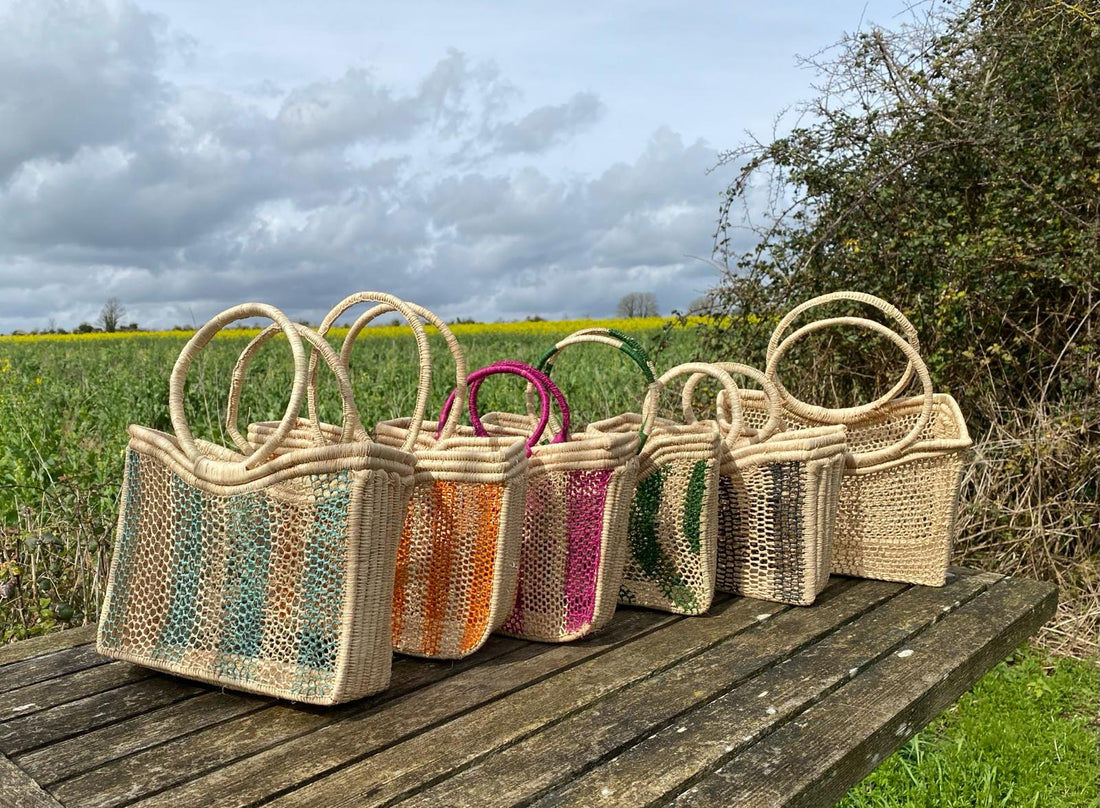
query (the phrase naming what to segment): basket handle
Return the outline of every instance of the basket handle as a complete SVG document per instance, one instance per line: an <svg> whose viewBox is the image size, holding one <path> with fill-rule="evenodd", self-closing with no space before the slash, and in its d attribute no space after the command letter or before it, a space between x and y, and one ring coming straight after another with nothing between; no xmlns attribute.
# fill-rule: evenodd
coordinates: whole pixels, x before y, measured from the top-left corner
<svg viewBox="0 0 1100 808"><path fill-rule="evenodd" d="M776 380L776 368L779 361L793 343L810 333L837 325L853 325L877 332L890 340L905 353L923 387L922 407L916 422L907 434L889 446L867 452L849 453L847 466L858 468L898 459L909 446L916 442L930 420L934 403L932 381L926 365L917 350L899 334L879 322L857 317L837 317L812 322L803 326L788 336L780 343L770 359L765 375L774 382L782 397L783 389ZM784 404L788 410L809 421L830 424L856 424L866 420L866 413L856 413L860 408L828 408L807 404L786 392Z"/></svg>
<svg viewBox="0 0 1100 808"><path fill-rule="evenodd" d="M527 456L531 456L531 451L539 441L550 420L550 399L545 388L540 384L537 377L523 372L504 363L498 363L475 371L465 378L470 384L469 396L473 399L476 395L476 390L487 376L505 373L523 377L536 387L541 405L541 411L538 422L526 441ZM448 422L455 401L458 396L458 390L451 390L439 415L440 423ZM474 434L481 438L488 438L488 433L480 419L475 420L471 413L471 422L474 428ZM438 431L435 438L440 436Z"/></svg>
<svg viewBox="0 0 1100 808"><path fill-rule="evenodd" d="M339 443L345 443L353 440L371 440L359 418L346 366L328 342L306 326L294 324L300 336L310 342L315 355L319 353L336 376L340 390L343 410L342 421L343 427ZM233 370L227 404L225 420L226 431L237 447L243 454L250 454L256 448L240 432L237 424L241 391L248 368L256 352L282 330L280 326L273 323L254 337L241 353ZM314 378L310 378L310 389L315 389ZM317 445L322 445L324 441L318 441Z"/></svg>
<svg viewBox="0 0 1100 808"><path fill-rule="evenodd" d="M653 424L656 420L659 397L672 379L680 375L695 374L713 377L719 382L731 401L739 401L739 391L731 376L721 367L713 364L698 362L688 362L673 367L660 376L648 389L643 403L642 418L642 427L640 433L640 442L644 444L648 438ZM733 449L741 430L728 429L721 439L727 449ZM690 423L694 423L694 418Z"/></svg>
<svg viewBox="0 0 1100 808"><path fill-rule="evenodd" d="M368 291L362 291L351 294L331 309L317 329L317 333L323 337L341 315L353 306L362 303L380 304L369 310L376 312L375 316L385 311L396 310L404 317L412 330L416 342L420 367L416 400L408 431L401 447L402 451L413 452L426 413L431 383L431 367L430 350L427 337L420 319L420 311L427 311L387 293ZM308 408L315 439L323 440L316 404L315 374L317 365L317 354L312 353L309 360L309 383L307 387ZM342 364L346 367L354 337L371 320L367 319L346 337L340 353Z"/></svg>
<svg viewBox="0 0 1100 808"><path fill-rule="evenodd" d="M874 307L895 321L903 334L915 351L920 352L919 338L915 328L911 322L901 311L884 299L867 293L852 291L838 291L819 296L799 304L782 318L770 338L766 354L766 362L770 361L785 333L797 317L807 310L833 302L843 300L859 302ZM851 415L858 416L872 412L899 396L909 385L914 375L915 369L913 363L909 361L901 378L889 392L872 402L849 409ZM782 399L786 399L791 395L777 378L775 384Z"/></svg>
<svg viewBox="0 0 1100 808"><path fill-rule="evenodd" d="M305 396L307 361L299 330L281 311L270 305L259 303L245 303L230 308L213 317L192 336L182 350L172 370L169 381L169 416L179 444L198 476L210 476L227 483L248 477L248 471L273 455L295 424ZM286 336L292 352L294 364L294 378L287 408L277 427L263 443L254 449L249 448L247 456L239 461L218 461L205 456L198 449L187 419L183 401L187 374L195 357L213 338L218 332L231 323L254 317L261 317L272 320Z"/></svg>
<svg viewBox="0 0 1100 808"><path fill-rule="evenodd" d="M528 390L532 387L545 399L547 392L557 404L561 417L561 424L550 441L550 444L568 442L569 436L571 413L565 396L547 374L527 364L513 360L501 360L492 367L502 368L500 372L517 372L529 381ZM470 421L475 429L485 431L480 419L477 395L484 378L471 381L469 400ZM544 431L544 426L539 436L532 440L530 446L534 447ZM548 422L553 414L549 413Z"/></svg>
<svg viewBox="0 0 1100 808"><path fill-rule="evenodd" d="M612 328L595 327L576 331L565 337L544 353L537 363L536 368L550 376L552 372L555 360L562 350L572 345L587 342L605 344L620 350L630 358L640 369L647 384L654 383L656 376L656 368L643 347L633 338L622 332Z"/></svg>
<svg viewBox="0 0 1100 808"><path fill-rule="evenodd" d="M614 328L595 327L578 330L561 339L538 360L536 368L551 377L556 359L562 351L572 345L587 343L603 344L620 350L640 369L647 385L652 385L656 378L656 368L643 347L630 336ZM527 396L529 414L533 414L534 410L533 392L529 388ZM551 427L556 429L557 425L552 417Z"/></svg>
<svg viewBox="0 0 1100 808"><path fill-rule="evenodd" d="M775 385L760 370L744 364L733 362L717 362L711 363L732 375L738 374L756 381L762 388L768 407L768 418L753 442L761 442L782 429L784 424L781 404ZM744 422L740 399L732 400L722 391L718 396L719 418L725 413L731 430L736 423L738 433L743 429ZM704 379L704 374L693 374L685 383L682 394L682 404L685 423L694 423L696 419L693 407L694 394L698 384Z"/></svg>
<svg viewBox="0 0 1100 808"><path fill-rule="evenodd" d="M403 301L411 311L434 326L442 335L454 361L456 376L456 386L464 388L467 371L466 357L460 344L449 327L438 315L422 306L409 301ZM341 358L348 365L355 341L364 328L379 316L395 310L395 306L383 302L373 307L359 316L350 328L341 347ZM448 437L452 435L460 420L464 404L464 400L453 412L451 418L446 420L441 437ZM307 393L307 402L314 393L312 387Z"/></svg>
<svg viewBox="0 0 1100 808"><path fill-rule="evenodd" d="M536 369L522 363L508 360L500 362L475 371L468 376L468 390L470 418L475 433L479 438L489 436L477 413L476 397L482 382L491 375L506 374L519 376L526 379L535 389L540 399L541 409L540 415L535 427L525 444L528 457L530 456L534 447L542 437L550 418L550 391L546 384L547 377ZM449 417L457 398L458 390L452 390L448 396L440 415L440 423L449 423ZM564 398L555 386L556 398L562 411L564 423L568 424L569 411ZM561 442L567 440L566 426L556 434L553 442Z"/></svg>

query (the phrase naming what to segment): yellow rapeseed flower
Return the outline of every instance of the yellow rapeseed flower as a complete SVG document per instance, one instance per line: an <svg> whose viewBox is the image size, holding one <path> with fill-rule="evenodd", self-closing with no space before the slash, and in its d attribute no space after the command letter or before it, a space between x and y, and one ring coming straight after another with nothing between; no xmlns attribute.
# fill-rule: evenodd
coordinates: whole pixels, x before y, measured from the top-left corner
<svg viewBox="0 0 1100 808"><path fill-rule="evenodd" d="M614 319L586 319L551 321L525 321L494 323L467 323L450 325L451 330L457 335L538 335L555 334L593 327L607 327L630 331L639 331L657 329L669 322L668 318L652 317L648 318ZM128 331L124 332L93 332L77 334L33 334L0 336L0 342L61 342L149 338L160 339L186 339L193 335L191 331ZM378 337L392 337L407 334L407 325L392 325L365 328L361 334L361 338ZM231 329L220 332L219 337L253 338L263 329ZM332 337L343 337L347 332L347 328L334 328L329 332ZM688 320L693 325L704 318L693 317Z"/></svg>

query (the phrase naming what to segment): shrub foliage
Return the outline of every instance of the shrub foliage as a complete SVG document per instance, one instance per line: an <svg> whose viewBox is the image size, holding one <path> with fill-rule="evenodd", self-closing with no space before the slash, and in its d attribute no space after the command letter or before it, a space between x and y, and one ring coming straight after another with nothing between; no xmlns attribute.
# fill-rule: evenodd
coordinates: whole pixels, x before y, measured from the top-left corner
<svg viewBox="0 0 1100 808"><path fill-rule="evenodd" d="M970 476L968 535L1003 568L1025 561L1026 570L1096 590L1095 574L1074 566L1099 552L1096 468L1100 461L1097 340L1100 335L1100 11L1096 5L1058 0L976 0L967 4L938 4L895 30L872 27L846 37L811 61L820 79L818 92L790 133L769 142L754 141L723 155L720 167L736 170L721 207L714 251L725 274L709 298L717 313L708 335L711 347L742 345L758 362L776 318L801 300L845 287L875 293L897 304L916 324L937 388L954 394L965 412L985 470ZM800 352L805 372L781 371L818 397L864 398L899 374L898 357L869 351L866 339L840 332L821 350ZM849 370L841 377L830 375L832 367Z"/></svg>

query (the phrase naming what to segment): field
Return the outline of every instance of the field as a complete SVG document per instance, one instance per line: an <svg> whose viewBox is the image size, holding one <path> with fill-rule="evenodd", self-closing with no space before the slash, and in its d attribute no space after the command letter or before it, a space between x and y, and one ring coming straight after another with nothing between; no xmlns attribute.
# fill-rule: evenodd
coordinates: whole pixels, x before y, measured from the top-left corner
<svg viewBox="0 0 1100 808"><path fill-rule="evenodd" d="M0 337L0 523L3 527L0 572L0 642L35 635L55 628L58 623L76 624L93 615L102 593L109 559L128 423L136 423L171 431L167 402L169 373L189 333L158 333ZM362 331L352 355L351 370L357 405L364 425L412 413L418 369L415 345L407 328L385 326ZM553 372L580 422L639 407L645 387L641 376L620 353L602 345L585 345L570 349ZM223 426L231 369L256 330L228 330L197 357L186 385L186 413L195 435L231 446ZM594 321L455 325L470 370L506 357L533 363L561 337ZM262 348L250 367L241 398L240 424L283 417L293 379L288 345L280 337ZM611 322L655 350L663 367L692 358L693 329L676 329L664 340L661 319ZM454 362L441 338L429 328L433 379L430 413L437 413L455 378ZM484 385L483 409L523 409L523 384L515 378ZM321 373L318 383L322 417L330 422L340 417L339 398L330 374ZM346 331L334 330L332 342L338 347Z"/></svg>
<svg viewBox="0 0 1100 808"><path fill-rule="evenodd" d="M174 333L0 338L0 641L13 640L94 620L109 562L128 423L171 429L166 405L169 373L189 334ZM1070 659L1056 661L1030 650L992 671L972 692L850 793L845 805L1095 805L1097 683L1094 664ZM417 356L407 329L384 327L364 331L350 362L356 398L365 425L412 412ZM592 345L571 349L553 372L580 423L638 406L644 390L640 375L618 351ZM220 335L195 362L187 384L186 409L194 434L229 445L223 425L229 377L239 352L257 332L241 330ZM505 357L534 362L560 337L591 322L455 325L471 370ZM291 377L287 343L278 339L263 348L250 369L242 397L240 423L279 418L285 409ZM615 323L653 351L659 369L694 358L698 344L692 328L663 329L662 320ZM432 335L433 384L430 412L436 412L453 381L453 363L442 340ZM512 380L485 385L482 409L518 409L523 406L522 383ZM331 422L340 415L334 384L323 374L319 383L322 417Z"/></svg>

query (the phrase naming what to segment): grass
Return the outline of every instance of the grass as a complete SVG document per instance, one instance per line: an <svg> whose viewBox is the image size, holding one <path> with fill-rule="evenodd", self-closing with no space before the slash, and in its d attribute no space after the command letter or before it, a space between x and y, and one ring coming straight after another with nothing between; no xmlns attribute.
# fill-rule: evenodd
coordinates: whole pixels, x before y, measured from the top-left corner
<svg viewBox="0 0 1100 808"><path fill-rule="evenodd" d="M1098 668L1094 661L1049 657L1045 651L1025 645L984 677L956 703L875 770L839 803L839 808L879 808L887 806L936 806L940 808L989 808L1005 806L1034 806L1038 808L1081 808L1098 805Z"/></svg>

